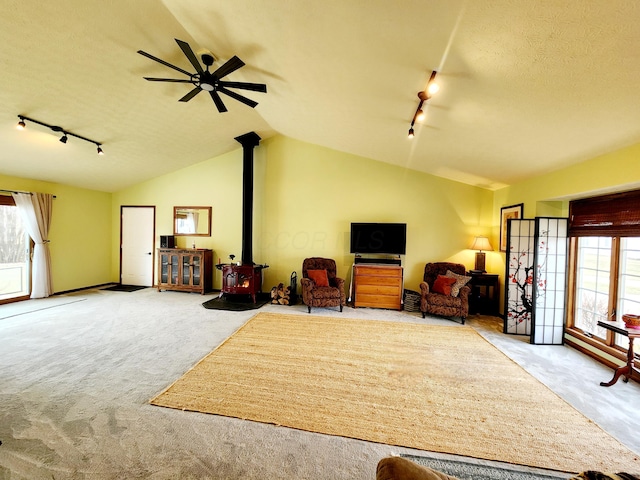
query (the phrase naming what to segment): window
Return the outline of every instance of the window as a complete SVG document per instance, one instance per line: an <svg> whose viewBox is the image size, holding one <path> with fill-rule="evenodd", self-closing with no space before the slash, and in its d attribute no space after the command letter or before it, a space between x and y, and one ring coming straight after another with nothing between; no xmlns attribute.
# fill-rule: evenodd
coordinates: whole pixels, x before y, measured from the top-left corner
<svg viewBox="0 0 640 480"><path fill-rule="evenodd" d="M609 316L609 300L611 253L612 238L608 237L582 237L578 239L575 306L574 326L588 333L604 339L607 334L607 330L596 325L598 321L607 320Z"/></svg>
<svg viewBox="0 0 640 480"><path fill-rule="evenodd" d="M620 319L623 313L640 314L640 190L571 202L569 234L572 238L570 283L573 289L570 312L567 325L569 335L573 335L599 350L624 359L629 345L628 338L597 326L598 321Z"/></svg>
<svg viewBox="0 0 640 480"><path fill-rule="evenodd" d="M26 233L12 197L0 194L0 302L11 301L28 297L30 293L30 239Z"/></svg>
<svg viewBox="0 0 640 480"><path fill-rule="evenodd" d="M620 254L620 263L618 279L618 298L616 310L620 315L625 314L640 314L640 237L625 237L621 239ZM615 344L624 348L628 348L628 337L617 334L615 336Z"/></svg>

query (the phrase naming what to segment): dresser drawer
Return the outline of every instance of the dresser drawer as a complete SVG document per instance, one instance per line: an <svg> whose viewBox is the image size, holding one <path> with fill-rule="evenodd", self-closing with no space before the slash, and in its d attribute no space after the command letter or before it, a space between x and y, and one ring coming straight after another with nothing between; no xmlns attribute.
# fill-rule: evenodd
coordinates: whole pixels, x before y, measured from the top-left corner
<svg viewBox="0 0 640 480"><path fill-rule="evenodd" d="M361 295L365 294L372 295L393 295L398 296L400 292L400 285L367 285L357 284L356 289L356 298Z"/></svg>
<svg viewBox="0 0 640 480"><path fill-rule="evenodd" d="M355 265L355 275L368 276L395 277L402 278L402 267L392 266L375 266Z"/></svg>

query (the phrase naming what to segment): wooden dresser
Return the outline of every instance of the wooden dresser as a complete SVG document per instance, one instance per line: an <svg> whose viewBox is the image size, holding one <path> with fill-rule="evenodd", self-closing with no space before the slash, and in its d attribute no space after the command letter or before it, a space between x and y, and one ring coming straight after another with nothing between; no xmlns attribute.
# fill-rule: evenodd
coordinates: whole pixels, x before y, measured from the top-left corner
<svg viewBox="0 0 640 480"><path fill-rule="evenodd" d="M213 251L206 249L195 249L161 248L158 252L158 291L171 290L205 293L212 290L213 276Z"/></svg>
<svg viewBox="0 0 640 480"><path fill-rule="evenodd" d="M403 274L403 268L397 265L375 264L354 264L354 307L368 307L383 308L401 310L402 306Z"/></svg>

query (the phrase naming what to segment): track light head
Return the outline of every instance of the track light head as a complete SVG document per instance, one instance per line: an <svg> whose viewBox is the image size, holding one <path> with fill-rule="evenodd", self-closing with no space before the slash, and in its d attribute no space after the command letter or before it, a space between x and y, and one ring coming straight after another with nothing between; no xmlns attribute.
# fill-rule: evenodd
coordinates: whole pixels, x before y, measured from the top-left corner
<svg viewBox="0 0 640 480"><path fill-rule="evenodd" d="M97 146L97 151L98 155L104 155L104 153L100 145Z"/></svg>
<svg viewBox="0 0 640 480"><path fill-rule="evenodd" d="M24 117L19 116L20 120L17 125L17 129L22 130L26 128L26 125L24 121Z"/></svg>
<svg viewBox="0 0 640 480"><path fill-rule="evenodd" d="M67 142L68 138L65 132L61 138L60 137L60 142L64 143L65 145Z"/></svg>
<svg viewBox="0 0 640 480"><path fill-rule="evenodd" d="M429 97L438 92L439 88L439 86L435 81L435 80L437 73L436 71L432 71L430 78L427 84L427 93Z"/></svg>
<svg viewBox="0 0 640 480"><path fill-rule="evenodd" d="M425 112L421 109L419 108L416 113L416 121L421 122L426 118Z"/></svg>
<svg viewBox="0 0 640 480"><path fill-rule="evenodd" d="M410 128L408 134L408 138L410 139L414 138L414 129L412 128Z"/></svg>

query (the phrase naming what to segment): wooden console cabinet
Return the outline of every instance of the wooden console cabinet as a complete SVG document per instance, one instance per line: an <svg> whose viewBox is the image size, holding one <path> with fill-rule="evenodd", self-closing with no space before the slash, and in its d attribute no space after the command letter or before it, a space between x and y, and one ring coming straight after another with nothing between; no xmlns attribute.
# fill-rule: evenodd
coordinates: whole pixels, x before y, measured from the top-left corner
<svg viewBox="0 0 640 480"><path fill-rule="evenodd" d="M213 251L206 249L194 249L160 248L158 252L158 291L171 290L205 293L212 290L213 282Z"/></svg>
<svg viewBox="0 0 640 480"><path fill-rule="evenodd" d="M354 292L355 296L354 307L368 307L383 308L401 310L402 306L403 267L395 265L374 264L354 264Z"/></svg>

